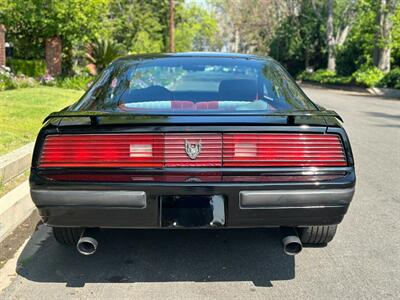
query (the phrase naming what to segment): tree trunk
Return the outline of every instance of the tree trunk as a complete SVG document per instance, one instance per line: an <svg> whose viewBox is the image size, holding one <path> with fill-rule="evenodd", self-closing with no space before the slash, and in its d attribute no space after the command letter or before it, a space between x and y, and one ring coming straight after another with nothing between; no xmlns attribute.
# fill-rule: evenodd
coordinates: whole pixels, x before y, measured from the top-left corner
<svg viewBox="0 0 400 300"><path fill-rule="evenodd" d="M4 65L5 67L6 63L6 56L5 39L5 34L6 30L4 25L0 24L0 66Z"/></svg>
<svg viewBox="0 0 400 300"><path fill-rule="evenodd" d="M391 17L391 14L387 0L381 0L379 10L376 18L377 30L375 34L375 39L374 52L373 59L374 65L382 71L386 73L390 71L391 39L391 31L392 25L390 17Z"/></svg>
<svg viewBox="0 0 400 300"><path fill-rule="evenodd" d="M305 70L307 70L309 68L310 64L310 55L308 49L306 49L305 52Z"/></svg>
<svg viewBox="0 0 400 300"><path fill-rule="evenodd" d="M328 0L328 7L327 28L327 35L328 55L328 64L327 69L333 71L337 70L336 69L336 64L335 43L334 33L333 20L333 12L334 0Z"/></svg>
<svg viewBox="0 0 400 300"><path fill-rule="evenodd" d="M61 74L62 70L62 57L61 59L62 51L62 45L61 38L57 36L54 37L46 39L45 52L45 57L47 69L47 73L53 76L56 76Z"/></svg>
<svg viewBox="0 0 400 300"><path fill-rule="evenodd" d="M240 33L238 29L235 30L234 43L234 52L237 53L239 52L240 44Z"/></svg>
<svg viewBox="0 0 400 300"><path fill-rule="evenodd" d="M174 33L175 26L174 25L174 0L171 0L169 1L170 5L170 13L169 32L170 38L169 43L169 51L172 52L170 53L175 52Z"/></svg>

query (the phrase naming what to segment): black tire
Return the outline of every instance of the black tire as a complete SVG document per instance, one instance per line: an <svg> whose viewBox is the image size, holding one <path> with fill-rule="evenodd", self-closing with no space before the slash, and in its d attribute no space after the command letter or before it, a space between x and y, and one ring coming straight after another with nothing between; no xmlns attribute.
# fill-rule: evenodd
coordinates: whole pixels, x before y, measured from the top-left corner
<svg viewBox="0 0 400 300"><path fill-rule="evenodd" d="M53 231L53 235L56 241L60 244L68 246L75 246L77 243L79 239L82 232L82 229L78 228L58 227L54 227L52 229Z"/></svg>
<svg viewBox="0 0 400 300"><path fill-rule="evenodd" d="M300 238L303 244L319 244L321 245L329 243L334 237L337 229L337 225L329 225L325 226L313 226L301 228L298 230Z"/></svg>

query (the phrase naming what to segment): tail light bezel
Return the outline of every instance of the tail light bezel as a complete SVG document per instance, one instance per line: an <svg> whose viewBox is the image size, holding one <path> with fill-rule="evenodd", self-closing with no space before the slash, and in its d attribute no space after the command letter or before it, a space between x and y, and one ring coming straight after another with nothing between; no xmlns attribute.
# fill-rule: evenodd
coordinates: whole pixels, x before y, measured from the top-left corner
<svg viewBox="0 0 400 300"><path fill-rule="evenodd" d="M220 167L214 166L209 168L249 168L296 167L313 167L317 168L324 167L347 167L350 163L348 155L348 150L343 139L343 138L339 132L320 133L296 132L269 132L255 133L241 132L237 133L227 132L221 132L222 140L222 163ZM225 152L225 137L232 135L247 135L252 136L261 134L270 135L270 136L285 135L310 135L322 137L336 137L340 145L344 160L339 164L290 164L273 164L269 165L265 164L261 164L257 161L251 164L239 164L227 163ZM138 136L145 135L162 137L163 143L164 145L164 135L167 133L159 133L139 132L137 133L92 133L84 134L80 133L74 134L49 134L44 136L42 146L38 153L37 163L37 167L41 169L60 168L83 168L87 169L98 168L147 168L154 168L158 169L162 168L166 169L169 167L165 165L165 157L162 158L163 162L161 164L160 162L152 164L133 164L117 163L109 165L105 164L89 165L51 165L42 164L43 152L48 138L56 136L64 137L77 136L87 137L95 135L98 136L120 136L124 135L133 136ZM194 136L198 134L209 134L209 132L192 132ZM185 165L181 168L187 167L192 168L197 166L191 166Z"/></svg>

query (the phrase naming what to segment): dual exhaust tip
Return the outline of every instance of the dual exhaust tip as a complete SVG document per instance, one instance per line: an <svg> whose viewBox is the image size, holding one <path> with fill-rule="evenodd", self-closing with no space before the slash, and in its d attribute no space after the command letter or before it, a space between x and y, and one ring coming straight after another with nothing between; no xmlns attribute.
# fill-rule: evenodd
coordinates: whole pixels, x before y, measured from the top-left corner
<svg viewBox="0 0 400 300"><path fill-rule="evenodd" d="M284 227L281 228L282 238L282 244L284 253L287 255L293 256L299 254L302 250L303 247L297 231L296 228Z"/></svg>
<svg viewBox="0 0 400 300"><path fill-rule="evenodd" d="M292 256L299 254L302 250L302 243L295 228L290 228L284 227L281 228L282 238L282 243L284 254ZM91 255L95 253L98 247L98 242L96 236L98 231L93 229L86 230L84 229L79 240L78 241L76 246L79 253L86 256Z"/></svg>
<svg viewBox="0 0 400 300"><path fill-rule="evenodd" d="M76 247L79 253L86 256L94 254L96 251L98 246L98 242L96 238L94 237L97 235L97 231L93 229L89 229L89 230L84 229L77 243Z"/></svg>

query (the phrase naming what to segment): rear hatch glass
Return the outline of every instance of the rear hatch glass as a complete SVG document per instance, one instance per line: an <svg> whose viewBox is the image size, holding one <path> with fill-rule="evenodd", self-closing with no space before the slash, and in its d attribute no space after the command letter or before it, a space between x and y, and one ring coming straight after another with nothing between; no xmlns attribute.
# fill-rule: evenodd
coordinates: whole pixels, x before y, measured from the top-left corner
<svg viewBox="0 0 400 300"><path fill-rule="evenodd" d="M87 93L74 105L68 110L77 111L104 111L142 113L165 113L170 114L188 112L201 114L239 112L251 113L280 112L306 110L317 110L314 104L308 99L283 68L272 60L252 59L221 57L217 58L207 57L164 57L152 59L142 60L128 59L117 61L102 72Z"/></svg>

